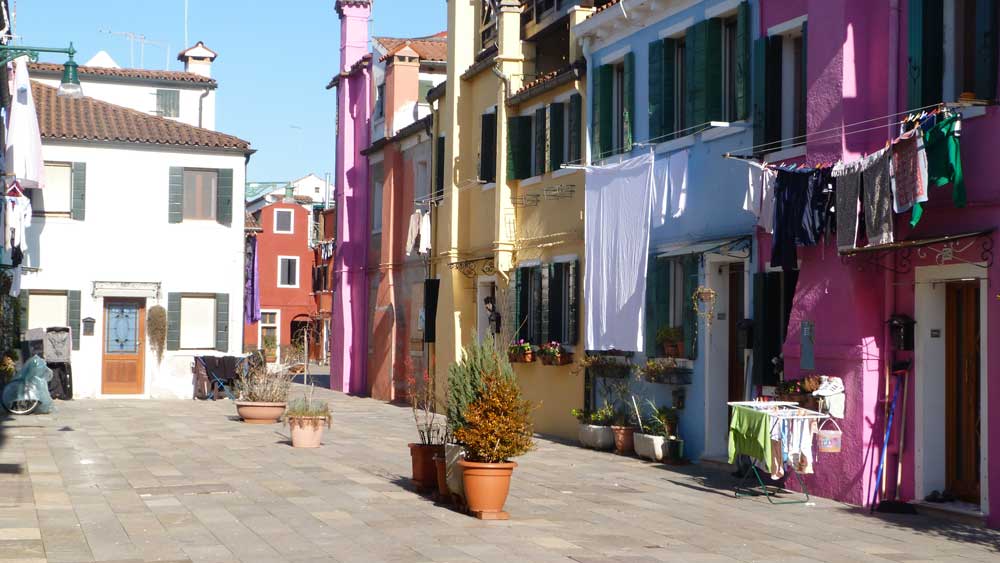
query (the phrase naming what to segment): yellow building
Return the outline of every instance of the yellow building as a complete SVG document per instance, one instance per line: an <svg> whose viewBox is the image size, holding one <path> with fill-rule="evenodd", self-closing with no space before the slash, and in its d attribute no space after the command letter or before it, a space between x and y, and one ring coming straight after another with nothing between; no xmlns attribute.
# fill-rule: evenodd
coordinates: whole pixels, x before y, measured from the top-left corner
<svg viewBox="0 0 1000 563"><path fill-rule="evenodd" d="M436 322L435 371L439 392L443 397L448 367L460 357L462 346L499 328L503 343L524 339L535 345L557 340L579 360L583 355L581 335L584 184L583 171L562 168L562 164L581 163L584 150L585 66L572 29L594 9L550 0L485 0L448 3L448 76L444 96L435 102L436 151L444 156L436 172L441 191L434 217L434 275L441 280ZM579 366L545 366L539 361L514 365L525 396L540 406L535 414L535 431L567 438L575 437L577 426L569 411L584 403L584 375ZM489 313L491 301L500 317Z"/></svg>

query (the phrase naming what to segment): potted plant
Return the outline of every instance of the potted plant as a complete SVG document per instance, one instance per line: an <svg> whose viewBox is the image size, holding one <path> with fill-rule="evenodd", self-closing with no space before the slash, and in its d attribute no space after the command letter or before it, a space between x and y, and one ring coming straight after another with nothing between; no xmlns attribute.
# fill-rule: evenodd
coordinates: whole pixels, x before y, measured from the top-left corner
<svg viewBox="0 0 1000 563"><path fill-rule="evenodd" d="M269 368L262 355L258 353L251 356L247 361L247 367L235 382L237 413L244 422L252 424L272 424L277 422L285 410L291 386L292 376L283 364Z"/></svg>
<svg viewBox="0 0 1000 563"><path fill-rule="evenodd" d="M679 364L683 361L672 357L667 358L650 359L643 365L639 367L637 371L642 379L654 383L678 385L685 385L691 383L692 368Z"/></svg>
<svg viewBox="0 0 1000 563"><path fill-rule="evenodd" d="M578 434L579 440L584 447L599 450L610 450L614 444L614 435L610 427L614 414L612 407L606 403L603 407L593 412L577 409L572 409L571 414L580 422Z"/></svg>
<svg viewBox="0 0 1000 563"><path fill-rule="evenodd" d="M295 399L289 403L285 413L284 422L290 427L292 446L298 448L318 448L321 444L324 427L330 428L332 418L328 403L321 400L312 400L314 387L310 386L309 395Z"/></svg>
<svg viewBox="0 0 1000 563"><path fill-rule="evenodd" d="M263 353L265 358L268 363L274 363L277 359L277 348L278 350L277 342L274 336L268 335L263 338Z"/></svg>
<svg viewBox="0 0 1000 563"><path fill-rule="evenodd" d="M643 425L643 433L634 436L636 454L640 457L656 461L662 461L669 456L667 445L667 440L677 440L676 433L678 417L677 411L672 407L659 407L650 401L648 401L652 411L647 425Z"/></svg>
<svg viewBox="0 0 1000 563"><path fill-rule="evenodd" d="M551 365L560 366L572 363L572 354L564 349L560 342L554 341L545 344L540 347L539 352L543 365Z"/></svg>
<svg viewBox="0 0 1000 563"><path fill-rule="evenodd" d="M522 339L508 347L508 360L512 363L530 363L534 362L534 352L531 344Z"/></svg>
<svg viewBox="0 0 1000 563"><path fill-rule="evenodd" d="M521 396L520 389L515 379L496 374L489 374L484 379L484 387L479 398L469 405L464 415L464 423L456 432L455 438L465 447L466 458L458 463L463 469L464 490L470 512L478 518L491 520L508 519L508 514L503 509L509 490L512 472L517 465L512 459L530 451L533 447L531 418L531 404Z"/></svg>
<svg viewBox="0 0 1000 563"><path fill-rule="evenodd" d="M627 360L623 361L619 361L618 356L602 354L587 355L581 363L587 369L595 376L614 379L622 379L626 378L631 374L633 366Z"/></svg>
<svg viewBox="0 0 1000 563"><path fill-rule="evenodd" d="M420 380L412 375L407 376L407 387L414 421L420 441L408 444L411 456L412 480L418 491L424 492L436 488L441 489L438 477L438 457L444 463L444 447L447 429L445 422L434 411L434 382L426 370Z"/></svg>
<svg viewBox="0 0 1000 563"><path fill-rule="evenodd" d="M664 326L657 331L655 339L657 346L661 347L665 356L672 358L677 358L684 357L684 338L683 327L678 326L676 327Z"/></svg>

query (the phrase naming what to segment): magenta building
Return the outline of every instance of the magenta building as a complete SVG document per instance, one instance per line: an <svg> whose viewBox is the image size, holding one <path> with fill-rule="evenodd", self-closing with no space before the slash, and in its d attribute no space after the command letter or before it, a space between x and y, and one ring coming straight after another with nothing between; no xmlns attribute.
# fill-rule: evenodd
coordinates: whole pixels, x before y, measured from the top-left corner
<svg viewBox="0 0 1000 563"><path fill-rule="evenodd" d="M909 213L894 215L894 242L841 253L832 237L824 244L798 249L799 265L783 349L785 380L818 374L842 377L846 391L842 452L817 454L815 475L805 477L813 494L867 506L880 483L876 478L886 423L886 399L905 378L905 404L901 389L886 457L885 495L903 500L983 518L990 527L1000 527L1000 406L1000 362L990 357L1000 351L1000 270L992 255L1000 213L1000 163L995 149L1000 141L1000 115L997 108L997 9L994 2L913 0L761 0L756 15L755 73L764 72L768 87L754 92L755 124L768 161L804 162L809 165L855 160L884 148L909 110L951 102L963 116L960 143L967 202L962 208L952 199L953 184L931 188L921 221L911 229ZM770 237L758 230L761 271L765 271L771 248ZM886 376L902 362L910 362L909 375L901 376Z"/></svg>
<svg viewBox="0 0 1000 563"><path fill-rule="evenodd" d="M336 240L333 277L334 281L330 343L331 357L330 366L331 388L355 394L367 394L368 390L365 374L365 362L367 354L367 306L368 292L366 275L369 225L369 167L367 158L358 151L370 145L370 120L373 104L371 90L371 56L369 52L369 23L372 2L368 0L337 0L335 6L341 22L340 45L340 71L326 88L336 88L337 96L336 170L335 174Z"/></svg>

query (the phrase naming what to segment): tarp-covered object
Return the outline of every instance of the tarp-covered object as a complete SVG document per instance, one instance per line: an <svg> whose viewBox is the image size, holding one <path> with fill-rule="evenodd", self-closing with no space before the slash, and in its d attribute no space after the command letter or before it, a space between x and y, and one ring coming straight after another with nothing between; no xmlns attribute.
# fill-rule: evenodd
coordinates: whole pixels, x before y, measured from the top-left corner
<svg viewBox="0 0 1000 563"><path fill-rule="evenodd" d="M48 386L53 376L52 370L48 368L44 360L39 355L35 355L26 362L17 376L3 388L2 401L5 409L17 401L28 401L36 400L40 403L33 413L43 414L51 413L53 402L49 392Z"/></svg>

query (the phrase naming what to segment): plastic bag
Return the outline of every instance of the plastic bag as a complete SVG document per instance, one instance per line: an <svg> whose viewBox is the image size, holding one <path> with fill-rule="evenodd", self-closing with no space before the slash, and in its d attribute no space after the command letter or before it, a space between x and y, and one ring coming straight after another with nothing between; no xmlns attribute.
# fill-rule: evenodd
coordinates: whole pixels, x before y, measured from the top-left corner
<svg viewBox="0 0 1000 563"><path fill-rule="evenodd" d="M2 395L3 406L9 410L11 405L16 401L38 401L38 406L34 409L34 413L46 414L52 411L53 402L48 389L48 384L53 376L52 370L48 368L44 360L39 355L35 355L26 362L16 377L4 387Z"/></svg>

